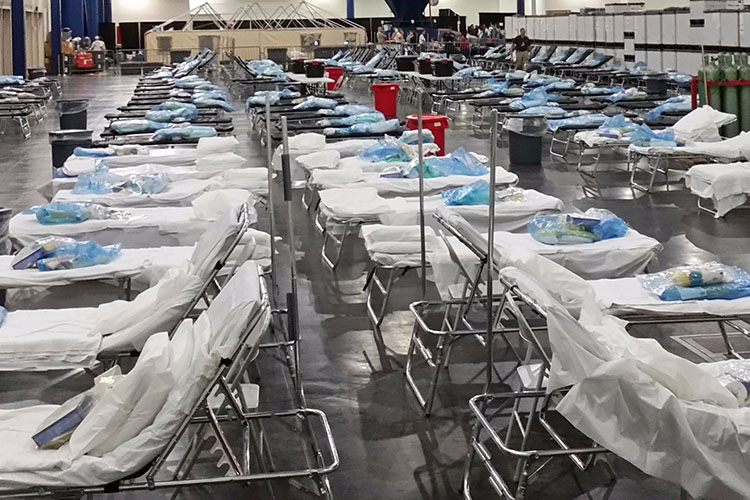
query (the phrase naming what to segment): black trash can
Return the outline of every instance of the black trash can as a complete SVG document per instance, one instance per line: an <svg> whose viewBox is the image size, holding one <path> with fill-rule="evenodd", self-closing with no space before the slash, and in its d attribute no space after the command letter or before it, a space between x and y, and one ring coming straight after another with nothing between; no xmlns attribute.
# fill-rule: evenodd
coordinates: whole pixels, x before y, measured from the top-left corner
<svg viewBox="0 0 750 500"><path fill-rule="evenodd" d="M430 59L421 59L419 60L418 61L418 72L421 74L432 74L432 64Z"/></svg>
<svg viewBox="0 0 750 500"><path fill-rule="evenodd" d="M49 133L49 141L51 145L52 155L52 161L53 167L58 168L63 166L66 160L73 152L76 147L91 147L92 143L92 136L93 132L90 130L71 129L65 130L53 131Z"/></svg>
<svg viewBox="0 0 750 500"><path fill-rule="evenodd" d="M85 99L76 99L74 100L58 100L56 104L56 109L59 114L60 120L60 130L85 130L87 127L87 110L89 101Z"/></svg>
<svg viewBox="0 0 750 500"><path fill-rule="evenodd" d="M511 164L522 165L540 165L542 154L542 141L547 128L546 120L543 116L537 115L509 115L507 124L504 126L508 130L509 138L509 158Z"/></svg>
<svg viewBox="0 0 750 500"><path fill-rule="evenodd" d="M417 60L417 56L411 55L404 55L402 56L397 56L396 58L397 70L403 72L411 72L415 71L415 61Z"/></svg>
<svg viewBox="0 0 750 500"><path fill-rule="evenodd" d="M646 77L646 91L650 94L666 95L668 87L668 81L665 75L654 75Z"/></svg>

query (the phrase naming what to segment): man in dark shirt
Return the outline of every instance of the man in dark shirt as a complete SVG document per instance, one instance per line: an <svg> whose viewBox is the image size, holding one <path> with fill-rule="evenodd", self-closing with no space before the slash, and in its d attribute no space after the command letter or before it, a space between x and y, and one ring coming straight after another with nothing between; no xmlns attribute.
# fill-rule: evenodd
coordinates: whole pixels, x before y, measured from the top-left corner
<svg viewBox="0 0 750 500"><path fill-rule="evenodd" d="M521 27L519 35L512 40L511 51L515 51L516 55L515 68L518 70L524 70L528 60L529 51L531 44L530 40L526 35L526 29Z"/></svg>

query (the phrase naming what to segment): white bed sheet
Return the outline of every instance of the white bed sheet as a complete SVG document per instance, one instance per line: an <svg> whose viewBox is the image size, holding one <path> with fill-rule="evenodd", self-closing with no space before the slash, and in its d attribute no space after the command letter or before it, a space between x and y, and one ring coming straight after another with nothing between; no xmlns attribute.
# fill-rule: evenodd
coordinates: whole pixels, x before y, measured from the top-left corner
<svg viewBox="0 0 750 500"><path fill-rule="evenodd" d="M111 168L132 167L152 163L157 163L162 165L179 166L187 166L194 165L198 157L197 151L193 148L154 148L149 150L149 154L124 155L120 156L111 156L102 158L84 157L79 157L72 155L66 160L62 168L65 175L74 176L95 171L96 164L104 159Z"/></svg>
<svg viewBox="0 0 750 500"><path fill-rule="evenodd" d="M15 270L10 266L14 256L0 256L0 288L7 289L11 288L30 287L63 286L79 281L107 279L132 278L145 283L152 283L160 278L169 267L176 267L189 262L194 247L172 246L137 249L122 249L120 255L113 261L107 264L75 269L42 272L36 269Z"/></svg>
<svg viewBox="0 0 750 500"><path fill-rule="evenodd" d="M662 155L676 155L689 154L704 155L721 159L726 160L750 159L750 133L746 132L741 132L738 136L718 142L692 142L679 147L644 147L631 145L630 150L637 153L645 155L661 154Z"/></svg>
<svg viewBox="0 0 750 500"><path fill-rule="evenodd" d="M171 182L163 192L154 194L138 194L125 190L118 192L106 194L75 194L70 190L59 190L53 197L54 202L92 202L108 206L119 207L172 206L186 206L205 191L223 188L221 181L210 179L188 179L183 181Z"/></svg>
<svg viewBox="0 0 750 500"><path fill-rule="evenodd" d="M685 180L687 187L691 189L692 193L702 198L711 199L717 212L716 217L722 217L732 210L744 204L750 192L750 163L746 162L723 164L704 164L692 166L685 174Z"/></svg>
<svg viewBox="0 0 750 500"><path fill-rule="evenodd" d="M587 147L612 146L628 147L631 143L627 137L621 138L603 137L598 131L582 131L576 133L574 136L574 141L584 143Z"/></svg>

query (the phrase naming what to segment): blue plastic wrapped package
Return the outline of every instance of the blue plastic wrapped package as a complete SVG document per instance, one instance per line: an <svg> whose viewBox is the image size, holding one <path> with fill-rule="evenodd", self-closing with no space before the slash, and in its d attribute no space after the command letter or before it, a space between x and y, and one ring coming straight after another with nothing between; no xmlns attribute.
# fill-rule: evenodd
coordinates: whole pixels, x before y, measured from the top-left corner
<svg viewBox="0 0 750 500"><path fill-rule="evenodd" d="M592 208L583 213L544 215L535 216L527 224L527 230L534 239L542 243L550 245L560 245L590 243L603 240L623 237L628 231L627 224L619 217L607 210Z"/></svg>
<svg viewBox="0 0 750 500"><path fill-rule="evenodd" d="M676 96L668 99L658 106L648 111L645 116L649 120L655 120L663 114L668 113L678 114L683 113L689 113L692 109L692 104L687 96Z"/></svg>
<svg viewBox="0 0 750 500"><path fill-rule="evenodd" d="M598 87L594 84L587 84L582 86L580 90L582 94L587 95L609 95L616 94L620 92L624 92L624 88L620 86L616 87Z"/></svg>
<svg viewBox="0 0 750 500"><path fill-rule="evenodd" d="M85 157L102 158L112 156L112 151L107 148L92 148L76 147L73 152L74 156L81 157Z"/></svg>
<svg viewBox="0 0 750 500"><path fill-rule="evenodd" d="M222 91L221 87L211 83L202 83L198 85L193 87L194 90L199 91L205 92L210 91Z"/></svg>
<svg viewBox="0 0 750 500"><path fill-rule="evenodd" d="M351 104L347 104L345 105L339 105L332 109L321 109L317 110L317 114L328 116L350 116L370 113L377 112L374 108L368 106Z"/></svg>
<svg viewBox="0 0 750 500"><path fill-rule="evenodd" d="M490 188L489 183L483 180L481 180L470 184L456 188L444 190L441 195L444 205L449 206L489 205Z"/></svg>
<svg viewBox="0 0 750 500"><path fill-rule="evenodd" d="M71 269L75 269L107 264L115 260L120 254L120 244L114 245L102 246L95 242L91 241L86 241L80 242L73 240L70 242L65 242L58 245L50 252L48 252L36 262L36 267L41 271L50 271Z"/></svg>
<svg viewBox="0 0 750 500"><path fill-rule="evenodd" d="M345 137L355 135L384 134L390 132L397 131L401 126L398 119L393 119L379 122L363 123L358 123L348 127L342 128L327 128L323 130L325 135L334 137L341 136Z"/></svg>
<svg viewBox="0 0 750 500"><path fill-rule="evenodd" d="M476 177L488 174L489 170L474 156L469 154L462 146L449 155L441 157L433 156L424 158L423 162L424 178L431 178L444 177L454 175L472 176ZM419 178L419 171L418 160L413 160L410 164L410 169L406 175L407 178Z"/></svg>
<svg viewBox="0 0 750 500"><path fill-rule="evenodd" d="M113 121L110 125L110 129L117 134L127 134L140 133L153 132L166 127L166 124L144 119L138 119L134 120L121 120Z"/></svg>
<svg viewBox="0 0 750 500"><path fill-rule="evenodd" d="M379 140L374 144L362 150L358 155L359 158L373 162L402 162L411 160L403 144L391 137L386 137L385 139Z"/></svg>
<svg viewBox="0 0 750 500"><path fill-rule="evenodd" d="M0 77L0 85L22 85L26 82L22 76L12 75L4 75Z"/></svg>
<svg viewBox="0 0 750 500"><path fill-rule="evenodd" d="M548 91L555 90L569 90L575 88L575 81L568 79L564 79L566 80L561 80L550 83L544 86L544 89Z"/></svg>
<svg viewBox="0 0 750 500"><path fill-rule="evenodd" d="M599 131L606 134L613 134L619 137L639 127L625 118L624 114L617 114L604 121L599 127Z"/></svg>
<svg viewBox="0 0 750 500"><path fill-rule="evenodd" d="M210 91L195 91L192 95L192 99L194 103L198 99L211 99L220 100L224 101L228 103L231 101L230 97L222 90L212 90Z"/></svg>
<svg viewBox="0 0 750 500"><path fill-rule="evenodd" d="M669 79L675 83L680 87L685 88L689 88L692 80L692 76L691 75L675 71L668 71L667 74Z"/></svg>
<svg viewBox="0 0 750 500"><path fill-rule="evenodd" d="M93 173L80 174L72 190L72 194L108 194L123 188L126 183L126 178L111 173L106 169L101 169Z"/></svg>
<svg viewBox="0 0 750 500"><path fill-rule="evenodd" d="M169 178L167 174L163 172L154 172L151 173L129 176L126 181L125 188L135 193L148 195L151 194L157 194L166 190L169 184Z"/></svg>
<svg viewBox="0 0 750 500"><path fill-rule="evenodd" d="M585 63L584 62L584 66L589 68L596 67L602 64L608 60L608 56L604 54L597 54L591 59Z"/></svg>
<svg viewBox="0 0 750 500"><path fill-rule="evenodd" d="M151 140L155 142L167 142L176 140L206 137L213 137L218 135L216 130L214 127L204 126L198 126L192 125L185 127L171 127L158 130L151 136Z"/></svg>
<svg viewBox="0 0 750 500"><path fill-rule="evenodd" d="M500 83L494 84L489 84L489 87L485 86L483 91L475 97L491 97L505 95L508 90L509 83L504 81Z"/></svg>
<svg viewBox="0 0 750 500"><path fill-rule="evenodd" d="M108 263L114 260L120 254L120 245L102 246L95 242L85 241L79 242L71 238L52 236L36 240L34 243L26 246L15 255L11 264L14 269L18 270L36 267L41 271L47 271L79 268Z"/></svg>
<svg viewBox="0 0 750 500"><path fill-rule="evenodd" d="M546 77L534 78L527 81L523 86L527 88L532 88L543 87L561 80L559 77L549 76L551 77Z"/></svg>
<svg viewBox="0 0 750 500"><path fill-rule="evenodd" d="M382 50L379 52L368 61L365 65L366 68L370 69L374 69L377 64L384 58L386 57L386 53L385 50Z"/></svg>
<svg viewBox="0 0 750 500"><path fill-rule="evenodd" d="M637 127L631 132L630 139L632 145L644 147L673 147L677 146L673 129L668 129L658 133L654 131L644 123Z"/></svg>
<svg viewBox="0 0 750 500"><path fill-rule="evenodd" d="M645 289L654 294L664 301L713 300L731 300L750 296L750 275L743 269L714 262L704 264L672 268L658 273L639 275L638 280Z"/></svg>
<svg viewBox="0 0 750 500"><path fill-rule="evenodd" d="M202 104L202 105L219 107L228 112L234 112L238 110L232 105L224 100L207 98L203 97L193 98L193 102L196 104Z"/></svg>
<svg viewBox="0 0 750 500"><path fill-rule="evenodd" d="M294 106L293 109L298 110L332 109L335 109L338 103L337 101L333 99L311 96L309 96L302 102Z"/></svg>
<svg viewBox="0 0 750 500"><path fill-rule="evenodd" d="M549 119L547 125L550 131L554 131L561 127L571 126L580 127L597 127L608 120L608 116L601 113L594 113L559 119Z"/></svg>
<svg viewBox="0 0 750 500"><path fill-rule="evenodd" d="M530 107L519 112L519 114L526 115L540 115L545 117L549 119L562 118L567 117L567 112L563 109L556 105L556 103L549 103L546 105Z"/></svg>
<svg viewBox="0 0 750 500"><path fill-rule="evenodd" d="M368 123L384 121L385 119L384 115L379 112L374 112L372 113L368 113L342 117L338 117L317 121L317 125L325 127L339 127L350 126L359 123Z"/></svg>
<svg viewBox="0 0 750 500"><path fill-rule="evenodd" d="M252 71L261 76L276 76L284 73L283 68L279 65L273 61L269 60L256 60L247 62L248 65Z"/></svg>
<svg viewBox="0 0 750 500"><path fill-rule="evenodd" d="M607 98L610 102L617 102L630 100L637 99L641 99L647 96L647 93L636 88L634 87L609 95Z"/></svg>
<svg viewBox="0 0 750 500"><path fill-rule="evenodd" d="M418 130L405 130L399 138L399 141L405 144L410 145L418 145ZM423 129L423 143L434 143L434 136L431 130L427 129Z"/></svg>
<svg viewBox="0 0 750 500"><path fill-rule="evenodd" d="M246 100L245 107L246 114L252 107L263 107L266 103L266 99L265 95L256 95L250 97ZM270 96L270 105L273 106L279 104L281 98L278 92L272 92Z"/></svg>
<svg viewBox="0 0 750 500"><path fill-rule="evenodd" d="M0 306L0 327L2 327L2 326L6 320L8 315L8 311L4 307Z"/></svg>
<svg viewBox="0 0 750 500"><path fill-rule="evenodd" d="M44 205L32 207L24 213L35 215L38 222L43 225L72 224L83 222L87 220L127 219L131 215L126 211L103 206L98 204L82 202L52 202Z"/></svg>
<svg viewBox="0 0 750 500"><path fill-rule="evenodd" d="M565 59L565 64L579 64L582 60L587 50L579 48L574 51L569 57Z"/></svg>
<svg viewBox="0 0 750 500"><path fill-rule="evenodd" d="M177 88L188 89L193 89L207 85L211 85L209 81L198 79L192 79L188 80L178 79L173 82L173 86Z"/></svg>
<svg viewBox="0 0 750 500"><path fill-rule="evenodd" d="M198 109L194 104L186 103L174 103L181 105L177 107L166 108L159 105L146 112L145 117L148 120L156 122L172 122L176 120L185 120L189 121L198 117Z"/></svg>
<svg viewBox="0 0 750 500"><path fill-rule="evenodd" d="M557 100L557 96L548 94L544 88L537 88L532 90L523 96L521 98L510 103L509 107L513 110L518 111L534 107L547 105L549 102L553 102Z"/></svg>

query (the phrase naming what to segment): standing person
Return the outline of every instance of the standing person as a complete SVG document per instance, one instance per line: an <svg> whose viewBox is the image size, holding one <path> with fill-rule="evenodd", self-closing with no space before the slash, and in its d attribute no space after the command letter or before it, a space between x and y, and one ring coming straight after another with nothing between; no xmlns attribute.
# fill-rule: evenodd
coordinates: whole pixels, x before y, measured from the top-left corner
<svg viewBox="0 0 750 500"><path fill-rule="evenodd" d="M91 49L94 62L95 65L98 70L103 70L105 65L106 49L107 51L105 42L101 40L99 36L95 36L94 40L91 44Z"/></svg>
<svg viewBox="0 0 750 500"><path fill-rule="evenodd" d="M515 70L524 70L528 60L529 51L531 43L530 39L526 36L526 32L525 28L521 28L518 36L513 39L511 45L511 52L515 50L516 56Z"/></svg>
<svg viewBox="0 0 750 500"><path fill-rule="evenodd" d="M376 36L377 43L380 49L382 46L385 42L386 40L386 36L382 26L380 26L377 31Z"/></svg>
<svg viewBox="0 0 750 500"><path fill-rule="evenodd" d="M424 47L427 43L427 38L424 30L423 28L420 32L419 36L418 41L419 44Z"/></svg>
<svg viewBox="0 0 750 500"><path fill-rule="evenodd" d="M400 44L404 42L404 36L402 31L400 28L396 28L396 29L392 38L395 43L399 43Z"/></svg>
<svg viewBox="0 0 750 500"><path fill-rule="evenodd" d="M415 40L415 34L413 30L409 30L406 36L406 43L411 44L413 44Z"/></svg>

